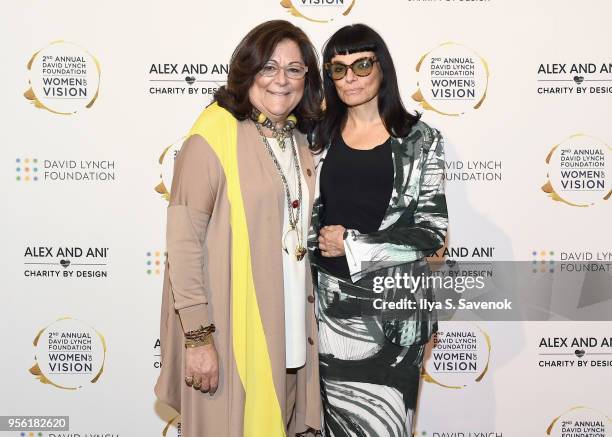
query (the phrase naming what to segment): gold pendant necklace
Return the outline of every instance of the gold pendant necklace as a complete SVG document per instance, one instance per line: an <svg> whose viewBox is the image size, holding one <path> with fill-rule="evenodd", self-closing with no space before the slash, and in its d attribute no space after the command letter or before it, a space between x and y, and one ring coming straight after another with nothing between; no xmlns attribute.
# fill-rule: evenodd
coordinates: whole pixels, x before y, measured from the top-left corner
<svg viewBox="0 0 612 437"><path fill-rule="evenodd" d="M301 261L308 252L302 243L302 233L298 226L301 217L302 199L301 171L293 135L289 135L291 146L291 150L297 178L297 184L298 198L292 201L288 182L279 162L267 139L263 133L258 122L254 123L269 154L273 161L282 181L284 187L288 210L289 229L284 234L282 240L282 247L285 253L289 253L286 243L286 238L289 233L295 231L297 236L297 243L294 253L297 261Z"/></svg>
<svg viewBox="0 0 612 437"><path fill-rule="evenodd" d="M287 248L286 239L287 236L290 232L295 231L297 235L298 239L298 243L295 249L294 254L297 260L300 261L303 259L307 252L307 250L302 244L302 239L299 231L291 224L289 228L285 233L283 237L283 250L288 254L289 252Z"/></svg>

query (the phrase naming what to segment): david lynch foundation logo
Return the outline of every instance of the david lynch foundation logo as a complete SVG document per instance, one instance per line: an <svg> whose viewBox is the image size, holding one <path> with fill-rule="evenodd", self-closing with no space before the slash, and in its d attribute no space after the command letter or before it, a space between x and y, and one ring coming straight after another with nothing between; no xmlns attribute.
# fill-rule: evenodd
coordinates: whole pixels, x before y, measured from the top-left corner
<svg viewBox="0 0 612 437"><path fill-rule="evenodd" d="M485 99L488 87L489 71L487 62L473 50L461 44L453 42L446 42L424 54L418 62L416 68L418 79L418 90L411 96L423 109L435 111L443 115L456 116L480 108Z"/></svg>
<svg viewBox="0 0 612 437"><path fill-rule="evenodd" d="M180 437L182 434L182 430L181 417L178 413L168 420L162 432L162 437Z"/></svg>
<svg viewBox="0 0 612 437"><path fill-rule="evenodd" d="M612 419L607 415L595 409L584 406L576 406L567 410L560 415L553 419L546 430L546 435L554 437L584 436L593 437L603 437L608 436L612 426Z"/></svg>
<svg viewBox="0 0 612 437"><path fill-rule="evenodd" d="M552 250L548 250L542 249L540 250L533 250L531 253L531 261L532 273L555 273L555 252Z"/></svg>
<svg viewBox="0 0 612 437"><path fill-rule="evenodd" d="M68 182L73 183L104 182L113 182L117 179L116 162L112 160L77 159L50 159L44 158L18 157L15 159L16 181L21 182L37 181L44 182Z"/></svg>
<svg viewBox="0 0 612 437"><path fill-rule="evenodd" d="M103 371L106 353L106 344L103 335L85 322L69 317L59 319L40 330L33 340L33 344L35 348L35 364L28 370L42 383L63 389L76 390L86 385L96 383L102 375Z"/></svg>
<svg viewBox="0 0 612 437"><path fill-rule="evenodd" d="M345 16L349 14L354 6L356 0L281 0L280 5L285 8L294 16L306 19L313 22L324 23L329 22L340 16Z"/></svg>
<svg viewBox="0 0 612 437"><path fill-rule="evenodd" d="M38 181L38 166L39 166L37 158L16 158L15 162L16 168L16 181L28 182L32 181L34 182Z"/></svg>
<svg viewBox="0 0 612 437"><path fill-rule="evenodd" d="M163 271L163 267L165 263L167 256L167 251L162 251L164 252L158 250L154 251L148 251L146 254L146 273L149 275L160 275Z"/></svg>
<svg viewBox="0 0 612 437"><path fill-rule="evenodd" d="M612 159L611 148L601 140L585 134L575 134L558 144L552 147L545 160L548 167L548 179L541 189L553 200L577 207L589 207L603 201L608 200L612 192L612 187L610 175L612 171Z"/></svg>
<svg viewBox="0 0 612 437"><path fill-rule="evenodd" d="M100 64L96 58L85 49L73 43L62 41L55 41L35 53L28 62L27 67L29 74L29 88L23 96L37 107L58 114L73 114L85 108L91 108L98 97L101 71Z"/></svg>
<svg viewBox="0 0 612 437"><path fill-rule="evenodd" d="M480 184L502 182L503 178L503 166L501 160L493 159L480 159L478 160L471 159L467 160L451 160L445 161L445 165L444 180L449 182L470 183L478 183Z"/></svg>
<svg viewBox="0 0 612 437"><path fill-rule="evenodd" d="M170 196L170 191L172 183L174 167L174 162L186 138L183 137L164 148L158 160L158 164L160 165L160 182L155 187L155 191L161 195L164 200L169 200Z"/></svg>
<svg viewBox="0 0 612 437"><path fill-rule="evenodd" d="M488 370L491 351L491 341L489 335L481 328L473 324L462 322L440 322L440 329L434 336L431 356L426 362L422 372L423 380L449 389L461 389L483 380Z"/></svg>

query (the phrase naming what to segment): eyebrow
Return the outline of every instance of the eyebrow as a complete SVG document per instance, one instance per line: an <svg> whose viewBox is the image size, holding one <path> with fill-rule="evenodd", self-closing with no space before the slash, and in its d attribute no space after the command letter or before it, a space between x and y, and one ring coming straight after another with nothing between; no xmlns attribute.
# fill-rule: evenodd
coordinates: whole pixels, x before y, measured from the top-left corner
<svg viewBox="0 0 612 437"><path fill-rule="evenodd" d="M286 65L297 64L304 66L306 65L304 61L292 61ZM271 62L275 62L273 63L279 64L279 62L273 59L269 59L271 60L266 61L266 63Z"/></svg>

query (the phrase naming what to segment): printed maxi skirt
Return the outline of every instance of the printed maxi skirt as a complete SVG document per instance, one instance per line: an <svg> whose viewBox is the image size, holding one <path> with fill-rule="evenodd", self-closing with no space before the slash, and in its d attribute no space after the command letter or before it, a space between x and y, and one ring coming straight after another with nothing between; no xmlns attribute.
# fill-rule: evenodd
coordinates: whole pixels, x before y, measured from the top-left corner
<svg viewBox="0 0 612 437"><path fill-rule="evenodd" d="M319 270L317 285L317 316L319 327L319 351L321 386L326 437L412 437L412 422L418 395L419 383L425 345L419 344L403 347L389 341L383 331L381 312L374 309L374 300L382 296L373 292L372 273L353 284Z"/></svg>

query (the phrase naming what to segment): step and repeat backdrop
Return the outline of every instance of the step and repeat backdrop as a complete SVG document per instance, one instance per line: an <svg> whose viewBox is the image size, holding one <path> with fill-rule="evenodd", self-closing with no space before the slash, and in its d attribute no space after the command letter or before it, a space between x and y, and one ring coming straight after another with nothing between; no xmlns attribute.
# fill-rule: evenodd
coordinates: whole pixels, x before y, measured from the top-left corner
<svg viewBox="0 0 612 437"><path fill-rule="evenodd" d="M534 276L551 283L550 303L558 298L551 275L556 267L571 273L563 282L574 284L564 297L576 297L578 307L612 308L605 285L596 299L579 300L585 269L598 270L609 280L612 249L610 202L612 151L612 35L609 24L612 5L604 0L482 0L303 0L95 2L25 0L2 5L0 34L3 44L0 79L2 198L2 301L1 306L0 415L68 416L70 431L36 431L14 428L6 436L180 436L180 414L156 400L152 390L160 368L159 319L165 246L165 217L174 157L194 120L225 80L232 50L249 29L268 19L286 19L301 27L319 49L337 28L360 21L378 30L391 48L405 106L423 113L423 120L442 131L446 140L446 186L450 223L447 257L480 262L484 272L499 261L532 263ZM535 321L480 321L441 322L424 368L415 435L430 437L612 436L612 319L566 320L553 314Z"/></svg>

